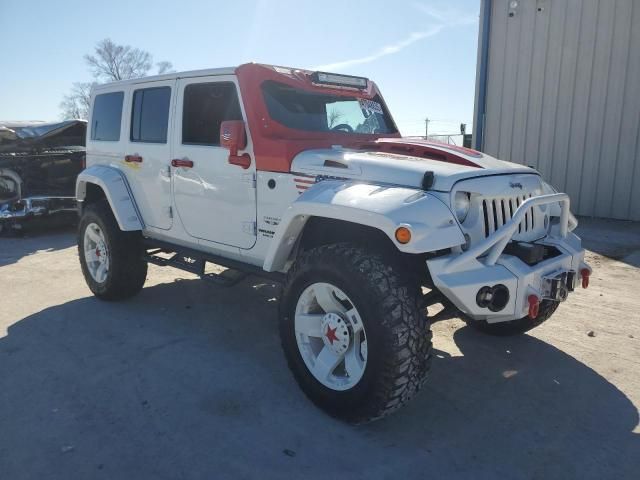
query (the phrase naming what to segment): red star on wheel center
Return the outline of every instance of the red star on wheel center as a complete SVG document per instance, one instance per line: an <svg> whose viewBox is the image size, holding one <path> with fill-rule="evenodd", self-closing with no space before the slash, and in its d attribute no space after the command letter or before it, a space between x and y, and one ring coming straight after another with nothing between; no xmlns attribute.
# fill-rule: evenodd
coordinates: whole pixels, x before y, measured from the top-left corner
<svg viewBox="0 0 640 480"><path fill-rule="evenodd" d="M336 327L332 329L331 327L327 326L326 337L330 342L333 346L334 341L338 341L338 338L336 334L337 327Z"/></svg>

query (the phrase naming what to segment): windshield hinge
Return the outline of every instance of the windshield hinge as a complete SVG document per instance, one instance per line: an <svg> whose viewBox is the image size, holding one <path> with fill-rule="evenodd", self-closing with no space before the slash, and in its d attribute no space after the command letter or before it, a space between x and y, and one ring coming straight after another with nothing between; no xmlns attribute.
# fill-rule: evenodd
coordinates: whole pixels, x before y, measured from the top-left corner
<svg viewBox="0 0 640 480"><path fill-rule="evenodd" d="M257 176L255 172L251 172L253 173L247 173L242 175L242 181L252 186L252 188L256 188L257 184Z"/></svg>

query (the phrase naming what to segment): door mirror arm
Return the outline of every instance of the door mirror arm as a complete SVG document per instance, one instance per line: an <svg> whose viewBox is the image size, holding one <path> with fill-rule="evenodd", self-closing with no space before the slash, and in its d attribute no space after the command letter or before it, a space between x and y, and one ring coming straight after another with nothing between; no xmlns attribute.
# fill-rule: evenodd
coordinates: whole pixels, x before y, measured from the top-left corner
<svg viewBox="0 0 640 480"><path fill-rule="evenodd" d="M232 120L228 121L223 121L220 128L220 145L230 150L229 151L228 163L239 166L247 170L251 164L251 157L246 153L238 156L238 152L246 147L246 132L244 122L240 120Z"/></svg>
<svg viewBox="0 0 640 480"><path fill-rule="evenodd" d="M248 169L251 165L251 156L247 153L240 155L229 155L228 162L231 164L240 166L244 169Z"/></svg>

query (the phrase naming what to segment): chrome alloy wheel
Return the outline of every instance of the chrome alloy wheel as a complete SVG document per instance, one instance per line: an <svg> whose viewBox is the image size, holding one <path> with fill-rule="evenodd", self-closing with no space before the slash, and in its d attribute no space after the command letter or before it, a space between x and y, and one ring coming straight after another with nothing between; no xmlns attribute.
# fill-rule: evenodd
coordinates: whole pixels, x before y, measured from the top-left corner
<svg viewBox="0 0 640 480"><path fill-rule="evenodd" d="M84 234L84 253L87 269L94 280L99 283L103 283L106 280L109 269L109 253L104 234L100 226L95 223L91 223L87 225Z"/></svg>
<svg viewBox="0 0 640 480"><path fill-rule="evenodd" d="M328 283L314 283L306 288L298 299L295 312L295 332L298 349L308 369L319 382L330 389L341 391L353 388L363 376L367 361L367 340L362 320L354 304L342 290Z"/></svg>

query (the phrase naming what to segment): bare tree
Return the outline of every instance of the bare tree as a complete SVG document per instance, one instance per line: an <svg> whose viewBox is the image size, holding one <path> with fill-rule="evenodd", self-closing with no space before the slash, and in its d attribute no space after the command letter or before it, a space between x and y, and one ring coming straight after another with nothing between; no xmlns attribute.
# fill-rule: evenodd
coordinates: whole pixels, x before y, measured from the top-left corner
<svg viewBox="0 0 640 480"><path fill-rule="evenodd" d="M71 92L64 96L60 106L63 118L87 118L89 107L91 87L97 83L130 79L142 77L148 74L154 65L153 58L149 52L127 45L119 45L107 38L97 42L93 56L88 54L83 57L96 81L91 83L85 82L74 83ZM162 61L155 64L159 74L172 72L173 65L167 61Z"/></svg>
<svg viewBox="0 0 640 480"><path fill-rule="evenodd" d="M163 61L156 63L157 73L160 74L170 73L174 72L172 63L168 61Z"/></svg>
<svg viewBox="0 0 640 480"><path fill-rule="evenodd" d="M98 42L96 46L94 55L85 55L84 58L90 69L94 77L99 80L108 81L114 81L141 77L146 75L153 66L152 57L150 53L127 45L118 45L108 38Z"/></svg>
<svg viewBox="0 0 640 480"><path fill-rule="evenodd" d="M91 88L97 83L93 82L75 82L70 92L70 93L64 96L60 106L62 110L62 117L65 119L87 119L90 105L90 96Z"/></svg>

